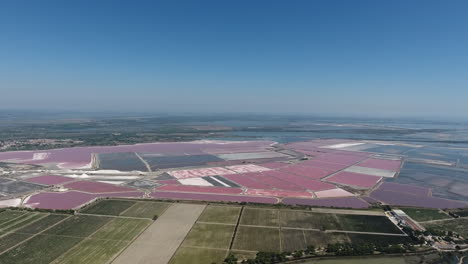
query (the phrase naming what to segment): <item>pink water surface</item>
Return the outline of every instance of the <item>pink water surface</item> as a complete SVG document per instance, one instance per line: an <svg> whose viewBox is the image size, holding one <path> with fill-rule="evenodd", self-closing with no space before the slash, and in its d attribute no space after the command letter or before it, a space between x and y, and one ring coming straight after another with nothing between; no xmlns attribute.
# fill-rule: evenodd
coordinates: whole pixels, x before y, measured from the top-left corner
<svg viewBox="0 0 468 264"><path fill-rule="evenodd" d="M207 193L232 194L238 194L242 193L242 189L238 188L219 187L211 186L197 186L175 185L163 185L165 186L160 186L155 189L158 191L175 191L186 192Z"/></svg>
<svg viewBox="0 0 468 264"><path fill-rule="evenodd" d="M135 189L127 187L119 186L111 184L89 181L76 181L78 182L74 182L67 184L64 185L65 188L71 189L84 192L93 193L99 193L120 192L128 192L135 191Z"/></svg>
<svg viewBox="0 0 468 264"><path fill-rule="evenodd" d="M177 192L163 192L158 191L150 193L150 196L157 199L162 199L185 200L189 200L212 201L216 201L239 202L246 202L259 203L274 204L278 202L278 198L268 197L249 196L241 195L232 195L210 194L189 193Z"/></svg>
<svg viewBox="0 0 468 264"><path fill-rule="evenodd" d="M382 178L383 177L380 177L368 175L342 171L334 175L329 178L327 178L327 181L332 182L338 183L346 185L358 186L359 187L370 188L376 185Z"/></svg>
<svg viewBox="0 0 468 264"><path fill-rule="evenodd" d="M67 182L73 181L75 179L71 178L62 176L52 175L43 175L45 176L40 176L26 179L25 181L35 183L49 185L54 185L61 184Z"/></svg>

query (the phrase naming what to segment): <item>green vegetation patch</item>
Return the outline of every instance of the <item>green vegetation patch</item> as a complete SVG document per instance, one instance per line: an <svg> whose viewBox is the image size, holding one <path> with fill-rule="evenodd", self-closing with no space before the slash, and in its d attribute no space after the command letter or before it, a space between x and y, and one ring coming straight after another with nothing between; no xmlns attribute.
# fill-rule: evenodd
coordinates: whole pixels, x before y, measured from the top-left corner
<svg viewBox="0 0 468 264"><path fill-rule="evenodd" d="M3 226L2 231L7 232L17 229L23 226L27 226L27 225L32 223L46 216L46 214L34 213L30 213L32 214L25 214L27 215L21 217L21 219L10 222L11 223L7 226Z"/></svg>
<svg viewBox="0 0 468 264"><path fill-rule="evenodd" d="M49 229L44 232L46 234L53 235L68 236L87 237L108 222L114 218L108 217L97 216L83 215L79 215L70 218Z"/></svg>
<svg viewBox="0 0 468 264"><path fill-rule="evenodd" d="M320 213L316 213L304 211L286 210L280 210L281 227L289 227L309 229L332 230L337 230L342 229L335 215L334 214Z"/></svg>
<svg viewBox="0 0 468 264"><path fill-rule="evenodd" d="M445 219L451 218L451 217L437 209L422 209L414 208L405 208L403 209L402 209L406 214L416 221L427 221Z"/></svg>
<svg viewBox="0 0 468 264"><path fill-rule="evenodd" d="M348 236L352 243L357 244L373 243L373 244L385 246L392 244L399 244L404 243L411 242L411 239L407 236L396 236L382 235L368 234L364 234L348 233Z"/></svg>
<svg viewBox="0 0 468 264"><path fill-rule="evenodd" d="M240 222L241 225L245 225L268 226L275 226L275 227L279 226L279 215L278 210L274 209L266 209L248 208L244 208Z"/></svg>
<svg viewBox="0 0 468 264"><path fill-rule="evenodd" d="M15 232L22 233L35 234L41 232L46 229L63 220L72 216L68 215L54 214L50 214L45 217L40 219L37 221L18 230Z"/></svg>
<svg viewBox="0 0 468 264"><path fill-rule="evenodd" d="M248 250L253 251L276 252L280 252L280 240L279 229L275 228L253 227L243 226L239 226L236 235L233 246L233 250Z"/></svg>
<svg viewBox="0 0 468 264"><path fill-rule="evenodd" d="M337 214L336 216L339 220L342 228L337 230L355 231L368 232L391 233L399 234L402 233L401 230L386 217L384 216L355 215L351 215Z"/></svg>
<svg viewBox="0 0 468 264"><path fill-rule="evenodd" d="M1 255L0 256L0 263L5 264L28 264L49 263L80 242L83 238L71 237L53 236L40 234Z"/></svg>
<svg viewBox="0 0 468 264"><path fill-rule="evenodd" d="M22 216L27 214L26 212L18 211L13 211L7 210L0 213L0 229L14 220L19 218Z"/></svg>
<svg viewBox="0 0 468 264"><path fill-rule="evenodd" d="M112 259L116 254L126 247L129 242L117 241L115 240L105 241L93 239L86 239L72 249L68 251L53 262L54 264L59 263L79 264L83 263L90 264L99 264L106 263Z"/></svg>
<svg viewBox="0 0 468 264"><path fill-rule="evenodd" d="M235 225L210 224L196 223L186 237L182 245L185 246L195 246L202 247L219 248L224 248L228 249L235 229Z"/></svg>
<svg viewBox="0 0 468 264"><path fill-rule="evenodd" d="M154 202L137 202L127 210L120 215L124 216L135 217L147 218L152 219L155 215L157 216L161 216L164 212L171 204L172 203Z"/></svg>
<svg viewBox="0 0 468 264"><path fill-rule="evenodd" d="M0 252L2 252L14 246L32 236L32 234L31 234L11 233L4 236L0 237Z"/></svg>
<svg viewBox="0 0 468 264"><path fill-rule="evenodd" d="M352 257L340 258L321 260L312 260L305 262L302 263L304 264L360 264L364 263L369 264L404 264L408 263L406 262L404 257L369 257L363 256L365 257Z"/></svg>
<svg viewBox="0 0 468 264"><path fill-rule="evenodd" d="M90 236L90 238L111 240L128 241L132 240L134 238L144 230L153 221L141 219L119 218L115 218L106 224L102 227L95 233Z"/></svg>
<svg viewBox="0 0 468 264"><path fill-rule="evenodd" d="M306 244L304 232L303 230L287 229L282 229L281 232L281 251L286 252L291 252L297 250L302 250L306 249L307 245Z"/></svg>
<svg viewBox="0 0 468 264"><path fill-rule="evenodd" d="M452 231L457 233L461 235L466 238L467 236L468 238L468 218L457 218L451 220L441 221L429 223L423 223L423 226L427 229L431 229L447 231Z"/></svg>
<svg viewBox="0 0 468 264"><path fill-rule="evenodd" d="M132 206L136 203L135 201L117 200L101 200L85 208L80 212L83 213L89 214L106 215L115 215L115 216L119 215L126 210Z"/></svg>
<svg viewBox="0 0 468 264"><path fill-rule="evenodd" d="M188 264L186 263L195 264L222 263L227 255L228 250L208 249L198 248L184 247L180 247L172 258L169 263L172 264Z"/></svg>
<svg viewBox="0 0 468 264"><path fill-rule="evenodd" d="M327 233L319 231L308 230L304 230L304 233L306 238L306 242L307 246L311 245L316 247L317 248L321 247L325 247L329 244L343 243L347 243L351 241L350 240L347 233Z"/></svg>
<svg viewBox="0 0 468 264"><path fill-rule="evenodd" d="M238 219L241 208L242 207L226 206L222 206L208 205L200 216L198 220L198 221L205 222L223 223L230 224L236 224Z"/></svg>

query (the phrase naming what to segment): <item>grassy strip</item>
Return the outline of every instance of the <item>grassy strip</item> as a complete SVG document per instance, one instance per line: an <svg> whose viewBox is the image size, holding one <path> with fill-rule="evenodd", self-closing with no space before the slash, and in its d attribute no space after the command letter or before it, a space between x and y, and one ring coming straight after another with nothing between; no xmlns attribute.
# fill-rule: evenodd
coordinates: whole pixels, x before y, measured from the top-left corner
<svg viewBox="0 0 468 264"><path fill-rule="evenodd" d="M32 213L34 214L29 214L28 217L22 219L22 221L18 222L15 221L15 223L1 230L7 232L8 232L19 228L23 226L27 226L27 225L32 223L46 216L45 214L40 214Z"/></svg>
<svg viewBox="0 0 468 264"><path fill-rule="evenodd" d="M235 227L236 226L230 225L206 224L196 223L186 237L182 245L183 246L195 246L200 247L221 248L227 248L228 250Z"/></svg>

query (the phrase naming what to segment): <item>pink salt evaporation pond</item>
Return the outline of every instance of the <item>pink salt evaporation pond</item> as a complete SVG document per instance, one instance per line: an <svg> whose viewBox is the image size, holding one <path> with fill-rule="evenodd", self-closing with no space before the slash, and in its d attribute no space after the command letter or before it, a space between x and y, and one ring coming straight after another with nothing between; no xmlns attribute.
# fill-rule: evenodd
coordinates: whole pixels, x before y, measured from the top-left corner
<svg viewBox="0 0 468 264"><path fill-rule="evenodd" d="M337 188L329 190L315 192L315 194L317 197L318 198L323 198L342 197L347 197L354 196L353 194L340 188Z"/></svg>
<svg viewBox="0 0 468 264"><path fill-rule="evenodd" d="M246 190L245 194L250 195L266 196L283 197L297 197L312 198L313 196L310 192L302 191L292 191L274 190L254 189L250 189Z"/></svg>
<svg viewBox="0 0 468 264"><path fill-rule="evenodd" d="M358 186L356 187L370 188L376 185L382 178L382 177L373 176L364 174L361 174L349 172L340 172L336 174L327 179L327 181L332 182L333 182L345 185Z"/></svg>
<svg viewBox="0 0 468 264"><path fill-rule="evenodd" d="M176 185L165 185L155 188L159 191L168 191L185 192L206 193L232 194L238 194L242 193L242 189L238 188L219 187L211 186L196 186Z"/></svg>
<svg viewBox="0 0 468 264"><path fill-rule="evenodd" d="M268 171L271 169L260 166L252 164L247 164L249 165L237 165L225 167L228 169L233 171L237 173L241 173L258 172Z"/></svg>
<svg viewBox="0 0 468 264"><path fill-rule="evenodd" d="M67 182L73 181L75 179L71 178L62 176L54 175L43 175L45 176L41 176L29 178L24 181L41 184L48 185L54 185L61 184Z"/></svg>
<svg viewBox="0 0 468 264"><path fill-rule="evenodd" d="M25 206L33 208L51 209L56 210L62 210L75 209L80 207L96 198L103 197L116 197L135 198L139 198L143 197L144 192L134 192L116 193L94 194L86 193L75 191L70 191L66 192L45 192L33 195L25 200L24 205Z"/></svg>
<svg viewBox="0 0 468 264"><path fill-rule="evenodd" d="M268 197L253 196L237 195L232 195L210 194L193 193L175 192L165 192L158 191L150 193L150 196L154 198L160 199L183 200L188 200L211 201L217 201L240 202L246 202L259 203L274 204L278 202L278 198Z"/></svg>
<svg viewBox="0 0 468 264"><path fill-rule="evenodd" d="M368 208L370 204L356 197L339 197L337 198L311 199L299 198L283 198L282 203L290 205L297 205L316 206L329 207L352 208Z"/></svg>
<svg viewBox="0 0 468 264"><path fill-rule="evenodd" d="M127 187L112 185L114 184L109 184L105 183L89 181L76 181L78 182L74 182L67 184L64 185L65 188L71 189L84 192L93 193L99 193L120 192L128 192L135 191L135 189Z"/></svg>

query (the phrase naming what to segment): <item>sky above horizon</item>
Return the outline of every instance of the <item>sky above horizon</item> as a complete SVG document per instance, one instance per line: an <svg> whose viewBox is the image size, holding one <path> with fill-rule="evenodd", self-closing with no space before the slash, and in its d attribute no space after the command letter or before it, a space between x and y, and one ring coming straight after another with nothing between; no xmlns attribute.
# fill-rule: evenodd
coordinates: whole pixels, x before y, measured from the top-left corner
<svg viewBox="0 0 468 264"><path fill-rule="evenodd" d="M403 116L468 117L468 1L457 0L449 1L372 1L323 0L311 1L242 0L234 1L89 1L13 1L0 2L0 109L32 109L98 111L213 112L298 113L373 116Z"/></svg>

